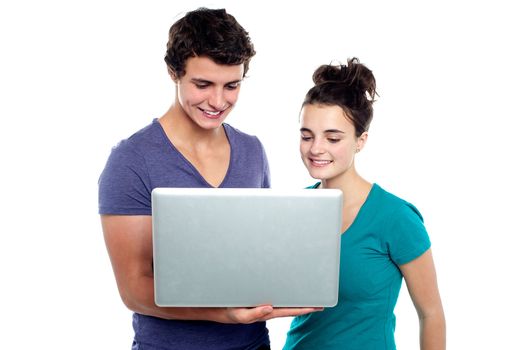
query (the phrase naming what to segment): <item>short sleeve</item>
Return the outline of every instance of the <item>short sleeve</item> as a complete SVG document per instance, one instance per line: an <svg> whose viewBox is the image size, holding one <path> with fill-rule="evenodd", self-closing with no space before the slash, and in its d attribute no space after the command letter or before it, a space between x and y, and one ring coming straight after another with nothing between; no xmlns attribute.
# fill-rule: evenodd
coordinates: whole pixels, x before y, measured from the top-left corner
<svg viewBox="0 0 526 350"><path fill-rule="evenodd" d="M417 258L430 248L431 244L427 231L424 225L422 216L416 207L409 203L405 202L392 214L389 237L387 242L391 258L398 266L409 262Z"/></svg>
<svg viewBox="0 0 526 350"><path fill-rule="evenodd" d="M271 185L270 174L269 166L267 157L263 146L260 141L259 143L261 147L262 158L263 166L263 177L262 188L270 188Z"/></svg>
<svg viewBox="0 0 526 350"><path fill-rule="evenodd" d="M151 188L147 168L143 158L122 142L112 150L105 167L99 179L99 214L128 215L151 215Z"/></svg>

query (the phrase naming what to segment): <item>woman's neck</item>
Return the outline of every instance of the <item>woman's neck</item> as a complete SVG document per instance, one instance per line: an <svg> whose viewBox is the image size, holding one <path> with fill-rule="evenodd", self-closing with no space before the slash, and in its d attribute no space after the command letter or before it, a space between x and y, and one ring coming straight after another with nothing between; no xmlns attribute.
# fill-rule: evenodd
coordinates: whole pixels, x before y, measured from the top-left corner
<svg viewBox="0 0 526 350"><path fill-rule="evenodd" d="M322 180L319 188L327 188L340 189L343 193L343 203L344 207L355 206L361 206L365 200L372 186L372 184L359 175L353 167L352 169L336 178Z"/></svg>
<svg viewBox="0 0 526 350"><path fill-rule="evenodd" d="M343 193L343 204L341 232L344 233L351 227L357 216L362 206L365 202L372 188L372 184L367 181L363 178L352 168L352 169L336 178L326 180L322 180L320 188L331 188L340 189Z"/></svg>

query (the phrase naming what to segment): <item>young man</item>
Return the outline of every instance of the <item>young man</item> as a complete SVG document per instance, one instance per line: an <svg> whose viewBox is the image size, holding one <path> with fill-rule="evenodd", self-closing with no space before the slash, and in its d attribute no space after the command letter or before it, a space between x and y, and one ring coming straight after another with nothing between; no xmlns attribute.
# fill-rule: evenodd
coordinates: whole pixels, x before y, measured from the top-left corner
<svg viewBox="0 0 526 350"><path fill-rule="evenodd" d="M135 333L133 349L269 349L269 337L264 321L274 317L298 315L313 311L312 309L274 309L269 305L253 308L167 308L155 306L154 299L152 256L151 191L157 187L270 187L269 170L263 146L257 138L243 133L223 122L237 102L241 83L255 52L247 32L224 10L200 9L188 13L171 27L165 59L169 73L176 86L175 101L164 115L119 144L113 149L99 181L99 208L105 240L122 300L129 309L134 311L133 322Z"/></svg>

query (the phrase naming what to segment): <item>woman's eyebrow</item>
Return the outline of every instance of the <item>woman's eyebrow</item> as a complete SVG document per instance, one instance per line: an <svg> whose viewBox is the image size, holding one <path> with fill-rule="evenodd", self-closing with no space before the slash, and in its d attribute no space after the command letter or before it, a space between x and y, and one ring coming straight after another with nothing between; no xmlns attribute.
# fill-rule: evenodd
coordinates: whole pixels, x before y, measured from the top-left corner
<svg viewBox="0 0 526 350"><path fill-rule="evenodd" d="M325 132L323 133L338 133L345 134L345 132L338 129L328 129L323 131ZM313 131L308 128L302 127L301 129L300 127L300 132L308 132L313 133L311 132Z"/></svg>

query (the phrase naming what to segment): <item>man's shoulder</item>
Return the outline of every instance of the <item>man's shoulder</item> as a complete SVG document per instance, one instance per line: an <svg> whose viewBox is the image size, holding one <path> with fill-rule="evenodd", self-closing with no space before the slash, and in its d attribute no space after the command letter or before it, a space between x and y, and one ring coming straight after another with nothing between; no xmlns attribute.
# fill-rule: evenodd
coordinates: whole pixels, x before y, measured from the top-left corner
<svg viewBox="0 0 526 350"><path fill-rule="evenodd" d="M230 142L236 145L248 146L255 147L261 147L261 143L257 136L249 134L238 129L226 123L223 123L226 132Z"/></svg>
<svg viewBox="0 0 526 350"><path fill-rule="evenodd" d="M114 146L112 151L117 153L136 154L142 154L146 153L149 148L155 147L155 144L158 144L160 140L159 139L161 136L159 132L159 124L155 121L137 131L127 138L120 141Z"/></svg>

